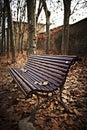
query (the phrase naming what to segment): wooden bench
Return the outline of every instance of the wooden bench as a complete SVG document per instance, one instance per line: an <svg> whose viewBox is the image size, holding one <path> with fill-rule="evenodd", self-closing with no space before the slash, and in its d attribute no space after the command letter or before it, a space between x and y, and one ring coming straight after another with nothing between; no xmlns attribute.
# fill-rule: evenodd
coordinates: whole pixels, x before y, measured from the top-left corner
<svg viewBox="0 0 87 130"><path fill-rule="evenodd" d="M38 102L31 114L30 119L30 121L34 121L36 112L38 109L42 108L43 104L46 104L48 101L50 105L50 103L54 98L58 100L58 94L60 98L60 101L67 112L68 109L62 100L62 91L64 87L64 84L66 80L67 75L69 71L70 66L77 60L77 58L76 56L72 56L54 55L30 55L27 62L23 68L22 69L16 68L10 68L9 66L9 70L11 75L26 97L26 98L30 98L34 95L36 95ZM43 98L44 100L41 99Z"/></svg>

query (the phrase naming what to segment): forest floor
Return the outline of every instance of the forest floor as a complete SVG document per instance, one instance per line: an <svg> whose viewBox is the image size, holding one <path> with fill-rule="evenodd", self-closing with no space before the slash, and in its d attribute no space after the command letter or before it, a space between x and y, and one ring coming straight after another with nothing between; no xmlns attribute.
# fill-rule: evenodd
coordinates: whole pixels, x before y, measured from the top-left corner
<svg viewBox="0 0 87 130"><path fill-rule="evenodd" d="M81 58L82 60L78 62L74 65L71 68L65 83L65 88L63 92L63 99L65 103L66 105L67 103L69 110L72 112L70 113L64 113L62 106L58 105L60 104L52 103L51 105L47 110L47 107L45 111L44 109L38 111L37 115L37 119L34 124L37 129L38 130L87 130L87 58L86 56L82 56ZM26 101L25 98L17 86L13 81L12 83L12 78L9 73L8 68L9 66L22 67L25 63L27 59L26 55L24 54L20 54L17 58L17 62L13 64L11 64L11 61L6 59L5 57L0 58L0 130L18 130L18 122L22 119L29 116L30 113L36 101L28 99ZM50 117L53 116L54 118Z"/></svg>

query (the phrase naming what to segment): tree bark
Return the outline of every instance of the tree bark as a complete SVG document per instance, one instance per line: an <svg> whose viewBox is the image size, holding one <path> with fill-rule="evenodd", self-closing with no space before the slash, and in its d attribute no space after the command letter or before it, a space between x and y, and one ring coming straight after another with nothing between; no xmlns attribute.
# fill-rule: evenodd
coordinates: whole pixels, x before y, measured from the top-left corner
<svg viewBox="0 0 87 130"><path fill-rule="evenodd" d="M36 13L35 15L36 8L36 0L27 0L27 9L28 13L27 11L28 17L28 21L29 35L29 54L36 54L37 38L36 33Z"/></svg>
<svg viewBox="0 0 87 130"><path fill-rule="evenodd" d="M50 53L49 52L50 46L50 28L49 30L50 26L50 13L51 12L47 11L46 18L46 54Z"/></svg>
<svg viewBox="0 0 87 130"><path fill-rule="evenodd" d="M63 28L62 39L61 50L61 54L66 55L68 54L69 44L69 22L70 12L71 0L66 1L68 0L63 0L64 6L64 23Z"/></svg>
<svg viewBox="0 0 87 130"><path fill-rule="evenodd" d="M8 15L8 19L10 31L10 45L12 56L12 62L15 62L15 49L13 37L13 32L12 21L12 17L10 8L10 4L9 0L4 0L6 1L7 11Z"/></svg>
<svg viewBox="0 0 87 130"><path fill-rule="evenodd" d="M9 41L10 43L9 38L9 23L7 18L8 25L7 32L7 58L9 58L9 50L10 52L9 47L10 49L9 45Z"/></svg>
<svg viewBox="0 0 87 130"><path fill-rule="evenodd" d="M5 0L4 1L4 5L2 9L2 35L1 48L1 55L5 55Z"/></svg>
<svg viewBox="0 0 87 130"><path fill-rule="evenodd" d="M43 6L46 17L46 47L45 50L47 55L49 53L50 43L50 30L49 32L50 28L49 30L50 24L50 12L47 7L46 2L47 1L42 0L42 6Z"/></svg>

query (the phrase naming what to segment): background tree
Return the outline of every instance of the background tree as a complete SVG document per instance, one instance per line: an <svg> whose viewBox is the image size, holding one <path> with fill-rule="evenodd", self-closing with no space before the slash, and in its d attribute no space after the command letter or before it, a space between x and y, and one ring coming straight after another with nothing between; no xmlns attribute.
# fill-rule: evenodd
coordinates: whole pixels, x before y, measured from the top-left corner
<svg viewBox="0 0 87 130"><path fill-rule="evenodd" d="M87 1L85 0L79 0L75 1L75 5L74 2L73 4L74 0L70 0L66 1L68 0L63 0L64 8L64 21L63 28L62 39L61 50L61 54L67 55L69 51L69 20L71 15L77 12L78 12L78 10L82 8L86 8L87 9L86 5ZM71 8L72 6L73 8L74 9ZM74 7L73 5L74 3Z"/></svg>
<svg viewBox="0 0 87 130"><path fill-rule="evenodd" d="M71 0L66 1L68 0L63 0L64 8L64 23L63 28L62 39L61 50L61 54L67 55L68 54L69 42L69 19L71 10L70 12L71 2Z"/></svg>
<svg viewBox="0 0 87 130"><path fill-rule="evenodd" d="M10 29L8 17L7 19L8 26L7 29L7 58L11 57L10 56L10 43L9 45L10 41L10 37L9 39L10 36L10 34L9 27Z"/></svg>
<svg viewBox="0 0 87 130"><path fill-rule="evenodd" d="M17 29L14 29L14 34L15 32L14 36L15 34L15 42L18 53L20 52L23 53L23 42L24 34L24 30L23 26L25 26L25 20L24 22L25 18L26 9L25 11L26 7L26 1L20 0L22 1L18 0L17 3L17 21L15 26L13 27ZM18 36L18 40L16 40L17 34Z"/></svg>
<svg viewBox="0 0 87 130"><path fill-rule="evenodd" d="M4 1L4 2L2 6L2 34L1 47L1 55L5 55L5 8L6 10L5 0Z"/></svg>
<svg viewBox="0 0 87 130"><path fill-rule="evenodd" d="M46 51L46 54L50 53L48 51L50 44L50 28L49 30L50 24L50 12L47 7L46 0L42 0L42 6L43 6L46 18L46 49L45 47Z"/></svg>
<svg viewBox="0 0 87 130"><path fill-rule="evenodd" d="M87 0L68 0L50 0L52 1L46 0L37 0L39 1L33 0L29 0L25 1L21 0L18 0L14 2L13 0L9 1L10 0L2 0L4 4L0 4L0 16L2 19L2 20L1 24L3 25L1 31L2 42L0 42L0 53L4 56L7 51L7 57L9 57L9 53L11 49L11 51L13 62L15 59L15 44L19 52L23 52L23 44L24 46L23 40L25 33L24 35L24 30L22 27L26 21L26 10L27 8L28 24L28 29L29 35L28 33L29 38L28 43L29 41L28 48L29 53L36 53L37 40L36 27L37 29L36 23L38 23L38 19L40 15L41 11L45 10L44 11L45 16L44 18L46 22L46 42L45 46L46 54L48 54L50 43L50 30L49 32L50 24L50 18L52 15L50 17L51 12L56 10L60 8L60 10L64 11L64 21L62 37L61 48L61 54L68 54L69 48L69 22L70 16L75 20L72 16L73 16L73 14L81 8L85 8L85 6L87 10L86 2L87 4ZM14 19L18 20L15 22L18 23L18 30L17 29L14 25L14 31L15 33L13 35L12 18L13 14L11 11L12 8L10 8L10 2L14 4L11 6L13 7L15 2L16 6L16 11L17 17ZM37 6L36 2L39 2L37 14L35 14L36 12L36 6ZM27 35L26 38L25 42L27 45ZM76 4L73 4L73 2L75 3L76 1ZM54 5L55 7L56 5L55 10L54 9ZM16 42L18 41L19 43L17 44ZM6 28L6 24L7 22L7 26ZM59 19L56 20L59 21ZM16 32L18 31L18 34ZM1 0L0 2L2 3ZM50 8L52 7L53 9ZM59 13L61 12L56 12ZM56 1L56 3L54 2ZM53 7L52 5L53 3ZM19 36L17 35L19 34ZM17 38L19 37L19 39ZM52 47L51 49L53 49ZM65 6L62 6L63 5ZM62 8L63 7L65 8ZM27 31L27 28L26 29Z"/></svg>
<svg viewBox="0 0 87 130"><path fill-rule="evenodd" d="M29 36L29 48L28 46L29 50L29 53L31 54L33 54L31 53L36 54L36 46L37 42L36 33L36 13L35 15L36 9L36 0L27 0L27 8L28 22Z"/></svg>
<svg viewBox="0 0 87 130"><path fill-rule="evenodd" d="M12 62L15 62L15 48L14 44L13 33L12 20L11 10L10 5L10 1L9 0L5 0L7 9L8 21L9 26L9 30L10 34L9 32L10 41L10 45L12 56Z"/></svg>
<svg viewBox="0 0 87 130"><path fill-rule="evenodd" d="M46 18L45 16L46 20L46 38L45 51L47 55L49 53L50 41L50 11L48 9L47 5L46 0L39 0L38 12L37 13L36 22L37 22L40 14L42 10L43 8L44 10L45 14Z"/></svg>

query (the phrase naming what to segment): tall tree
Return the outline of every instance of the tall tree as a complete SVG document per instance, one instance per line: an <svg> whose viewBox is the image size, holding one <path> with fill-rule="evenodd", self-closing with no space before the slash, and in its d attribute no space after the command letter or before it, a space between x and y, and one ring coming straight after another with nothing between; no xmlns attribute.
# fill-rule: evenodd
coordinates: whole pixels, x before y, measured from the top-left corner
<svg viewBox="0 0 87 130"><path fill-rule="evenodd" d="M0 1L0 26L1 28L2 23L2 1ZM2 46L1 37L1 36L0 37L0 56L1 54L2 47L1 46ZM0 28L0 35L2 34L2 32Z"/></svg>
<svg viewBox="0 0 87 130"><path fill-rule="evenodd" d="M28 21L29 35L29 53L32 54L30 53L36 54L36 46L37 42L36 33L36 13L35 15L36 7L36 0L27 0L27 7Z"/></svg>
<svg viewBox="0 0 87 130"><path fill-rule="evenodd" d="M78 12L78 10L82 8L87 9L87 8L86 4L87 0L76 0L78 1L70 0L63 0L64 8L64 23L63 27L62 40L61 50L61 54L65 54L65 55L69 53L69 45L70 47L69 42L69 19L72 14ZM71 1L72 3L75 2L76 3L73 7L72 12L71 9Z"/></svg>
<svg viewBox="0 0 87 130"><path fill-rule="evenodd" d="M48 9L47 5L46 0L39 0L39 5L37 14L36 21L38 21L38 18L42 10L43 7L45 13L46 19L46 38L45 51L47 55L49 53L50 41L50 28L49 30L50 26L50 11Z"/></svg>
<svg viewBox="0 0 87 130"><path fill-rule="evenodd" d="M69 19L71 10L70 12L71 2L71 0L63 0L64 6L64 23L63 28L62 39L61 50L61 54L65 54L64 55L68 54L69 44Z"/></svg>
<svg viewBox="0 0 87 130"><path fill-rule="evenodd" d="M7 57L8 59L10 55L9 51L10 53L10 47L9 42L10 44L9 35L10 37L9 26L9 20L7 19L8 26L7 29Z"/></svg>
<svg viewBox="0 0 87 130"><path fill-rule="evenodd" d="M15 42L17 45L18 54L21 51L21 53L23 53L23 38L24 38L24 30L23 29L25 25L25 14L26 14L26 10L25 10L26 9L26 1L21 0L21 1L19 0L17 1L17 24L15 24L14 28L16 28L16 30L15 30ZM16 41L16 35L18 35L18 40ZM18 41L18 42L17 41ZM16 42L17 42L17 43Z"/></svg>
<svg viewBox="0 0 87 130"><path fill-rule="evenodd" d="M1 55L5 55L5 0L4 1L2 11L2 35L1 48Z"/></svg>
<svg viewBox="0 0 87 130"><path fill-rule="evenodd" d="M10 1L9 0L5 0L7 9L8 19L9 28L10 34L10 45L12 56L12 62L15 62L15 49L13 37L13 33L12 20L12 16L10 6Z"/></svg>
<svg viewBox="0 0 87 130"><path fill-rule="evenodd" d="M47 7L46 0L42 0L42 6L43 6L46 18L46 54L50 53L48 51L48 49L50 45L50 30L49 32L50 28L49 30L50 24L50 12Z"/></svg>

